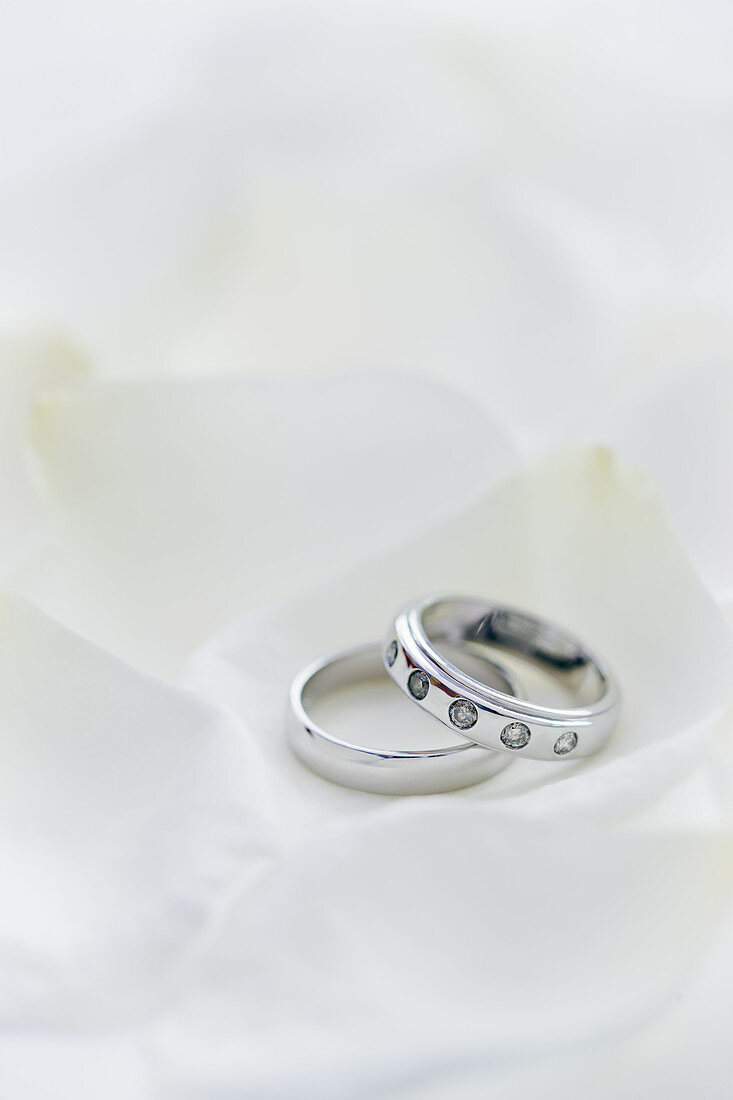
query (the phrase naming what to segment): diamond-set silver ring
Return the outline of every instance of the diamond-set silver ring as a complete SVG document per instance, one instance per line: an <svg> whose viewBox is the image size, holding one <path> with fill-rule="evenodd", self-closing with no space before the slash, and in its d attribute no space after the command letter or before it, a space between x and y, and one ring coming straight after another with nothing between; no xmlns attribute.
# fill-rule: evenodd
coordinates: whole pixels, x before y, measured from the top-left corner
<svg viewBox="0 0 733 1100"><path fill-rule="evenodd" d="M513 758L523 757L558 762L588 756L602 748L618 720L621 703L619 687L607 665L571 633L538 616L482 598L436 596L411 602L399 612L392 623L384 647L369 645L342 651L312 663L297 675L291 685L289 739L294 752L311 770L341 785L384 794L429 794L475 784L495 774ZM323 697L343 687L384 676L384 671L409 699L464 740L436 749L400 751L352 743L325 731L310 713ZM517 659L539 669L574 705L567 706L527 700L508 661Z"/></svg>
<svg viewBox="0 0 733 1100"><path fill-rule="evenodd" d="M461 597L432 597L407 604L395 618L384 648L385 669L400 689L442 723L489 749L549 761L589 756L603 747L617 721L620 708L620 693L615 680L606 664L568 631L530 613L480 599ZM447 639L455 646L484 648L517 655L536 664L555 679L582 704L571 707L549 706L519 698L478 680L464 672L440 651L440 642Z"/></svg>

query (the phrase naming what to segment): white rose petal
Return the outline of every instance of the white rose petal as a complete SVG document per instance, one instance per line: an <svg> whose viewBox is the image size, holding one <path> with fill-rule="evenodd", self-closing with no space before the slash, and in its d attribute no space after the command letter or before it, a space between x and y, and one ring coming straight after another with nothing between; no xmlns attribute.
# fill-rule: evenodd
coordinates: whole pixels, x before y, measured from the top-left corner
<svg viewBox="0 0 733 1100"><path fill-rule="evenodd" d="M731 169L722 104L731 93L721 10L708 20L680 7L661 20L653 7L626 2L585 13L577 4L496 6L462 17L426 11L417 24L397 10L352 12L335 24L325 11L297 15L190 8L174 29L164 8L150 4L148 25L166 27L165 44L154 51L134 31L134 14L115 13L115 55L97 41L82 9L63 20L64 50L6 58L8 123L16 133L1 217L3 313L12 318L43 308L58 311L98 353L106 369L122 374L195 370L337 365L392 360L462 379L487 401L525 400L532 435L546 431L542 400L558 414L568 400L586 411L611 378L706 352L730 352L733 342L725 291L731 281L730 210ZM39 108L32 127L20 124L13 104L30 83L54 108ZM123 74L135 69L135 94L119 97ZM98 99L100 56L109 94Z"/></svg>
<svg viewBox="0 0 733 1100"><path fill-rule="evenodd" d="M92 1027L66 1030L43 1029L31 1030L8 1029L0 1035L0 1086L3 1096L18 1100L100 1100L138 1100L149 1095L150 1070L139 1032L128 1032Z"/></svg>
<svg viewBox="0 0 733 1100"><path fill-rule="evenodd" d="M635 1028L664 1002L701 955L715 931L731 893L731 847L729 837L661 838L622 830L615 834L558 820L539 824L502 808L436 799L402 805L323 831L255 886L232 914L209 958L193 975L189 992L156 1028L164 1095L183 1099L252 1094L260 1100L301 1098L305 1080L311 1093L325 1099L384 1096L387 1086L453 1074L475 1063L494 1073L542 1056L583 1052L591 1039Z"/></svg>
<svg viewBox="0 0 733 1100"><path fill-rule="evenodd" d="M24 580L28 592L77 629L150 669L168 671L200 641L245 608L295 594L303 585L319 581L460 507L515 464L514 452L503 433L469 401L424 379L373 374L368 376L291 382L234 379L99 385L47 397L38 407L32 434L38 477L43 487L60 560L61 594L43 597L45 578Z"/></svg>
<svg viewBox="0 0 733 1100"><path fill-rule="evenodd" d="M616 1100L620 1096L638 1096L648 1100L687 1100L696 1093L708 1100L726 1100L729 1094L733 1059L730 1038L733 1022L733 1004L729 978L733 961L733 924L728 910L727 927L721 937L712 942L712 947L688 984L682 984L663 1011L646 1021L636 1021L611 1039L584 1044L578 1050L550 1050L546 1056L496 1069L489 1065L456 1067L448 1079L400 1088L385 1095L385 1100L443 1100L447 1094L453 1100L485 1100L489 1088L492 1100ZM699 926L688 934L707 936Z"/></svg>
<svg viewBox="0 0 733 1100"><path fill-rule="evenodd" d="M46 390L76 382L87 374L87 365L83 356L59 335L27 334L13 339L6 337L0 344L0 516L0 562L25 552L29 543L39 535L39 510L24 455L26 437L33 401Z"/></svg>
<svg viewBox="0 0 733 1100"><path fill-rule="evenodd" d="M705 366L698 364L630 388L590 419L591 433L595 440L610 444L649 471L663 492L679 535L704 579L719 600L733 598L733 451L733 373L729 365Z"/></svg>
<svg viewBox="0 0 733 1100"><path fill-rule="evenodd" d="M216 914L233 881L253 873L274 850L271 824L261 799L261 781L256 758L234 719L208 702L144 676L68 631L16 596L0 597L0 792L2 905L0 909L0 1018L7 1024L98 1024L155 1003L178 966Z"/></svg>

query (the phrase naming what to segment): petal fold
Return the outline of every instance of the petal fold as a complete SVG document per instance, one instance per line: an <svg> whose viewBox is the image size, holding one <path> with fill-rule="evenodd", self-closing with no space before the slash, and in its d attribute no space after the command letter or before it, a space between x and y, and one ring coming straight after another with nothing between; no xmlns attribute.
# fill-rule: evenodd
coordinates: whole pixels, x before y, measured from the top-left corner
<svg viewBox="0 0 733 1100"><path fill-rule="evenodd" d="M0 596L0 834L0 875L4 889L0 912L0 1019L7 1024L98 1024L157 1002L220 908L234 880L245 880L272 856L276 839L264 802L257 758L234 718L207 701L143 675L76 636L16 596Z"/></svg>

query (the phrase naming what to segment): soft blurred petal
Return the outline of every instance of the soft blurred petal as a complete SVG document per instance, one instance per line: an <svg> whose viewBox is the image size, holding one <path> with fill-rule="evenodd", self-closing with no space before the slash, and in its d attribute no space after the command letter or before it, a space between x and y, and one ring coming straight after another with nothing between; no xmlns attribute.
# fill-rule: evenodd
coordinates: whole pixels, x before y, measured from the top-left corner
<svg viewBox="0 0 733 1100"><path fill-rule="evenodd" d="M654 378L619 395L595 415L585 433L614 447L649 471L664 494L679 535L704 579L719 600L733 599L733 371L729 365L697 365L661 378Z"/></svg>
<svg viewBox="0 0 733 1100"><path fill-rule="evenodd" d="M398 1088L385 1094L385 1100L474 1100L536 1100L616 1100L620 1096L642 1097L646 1100L686 1100L697 1094L708 1100L728 1100L733 1062L730 1037L733 1026L733 996L729 985L733 960L733 914L728 907L727 928L719 940L712 939L710 951L688 985L681 986L664 1010L647 1021L636 1021L625 1035L584 1045L582 1049L548 1051L546 1055L523 1064L503 1067L497 1072L490 1066L457 1066L453 1072L433 1082ZM706 935L705 930L695 925L682 936Z"/></svg>
<svg viewBox="0 0 733 1100"><path fill-rule="evenodd" d="M273 600L279 601L365 558L472 500L482 488L515 465L514 453L502 431L461 396L417 377L376 375L284 383L238 379L95 385L49 396L38 404L33 431L34 454L58 552L55 589L48 590L50 563L16 582L66 622L144 667L169 672L179 659L240 611Z"/></svg>
<svg viewBox="0 0 733 1100"><path fill-rule="evenodd" d="M302 1097L305 1079L314 1095L328 1099L382 1096L388 1085L436 1077L478 1063L495 1070L526 1065L531 1058L586 1050L589 1039L628 1032L666 1001L704 951L717 928L731 890L731 844L728 835L664 838L622 830L616 833L554 820L539 826L505 808L460 804L442 797L399 806L323 830L253 888L233 913L187 995L157 1029L165 1096L184 1098L247 1095L263 1100Z"/></svg>
<svg viewBox="0 0 733 1100"><path fill-rule="evenodd" d="M573 428L565 412L587 413L618 379L733 350L727 287L731 284L733 163L726 129L733 93L728 51L731 16L719 3L668 8L626 1L592 7L565 0L547 9L535 3L444 6L437 3L407 18L398 6L359 5L337 15L326 5L299 12L191 4L171 22L167 5L146 4L146 26L166 28L155 50L135 30L135 5L96 23L82 5L71 6L55 32L63 36L65 53L33 51L34 80L12 46L3 68L16 153L2 208L1 315L14 322L45 309L78 331L110 373L323 368L395 363L456 380L502 413L516 413L527 443ZM31 84L34 127L16 126L13 89L20 80L24 96ZM131 68L139 78L125 99L118 92Z"/></svg>
<svg viewBox="0 0 733 1100"><path fill-rule="evenodd" d="M113 1031L92 1027L87 1029L19 1031L11 1029L0 1034L0 1088L3 1096L17 1100L85 1100L147 1100L151 1097L149 1066L139 1032Z"/></svg>
<svg viewBox="0 0 733 1100"><path fill-rule="evenodd" d="M33 402L45 390L78 382L87 374L86 359L62 336L35 333L14 338L6 337L0 344L0 516L0 562L26 551L28 544L39 535L39 509L25 460L24 448Z"/></svg>
<svg viewBox="0 0 733 1100"><path fill-rule="evenodd" d="M272 825L262 800L259 764L233 717L203 700L144 676L74 635L19 598L5 595L0 600L0 793L2 906L0 910L0 1015L5 1025L103 1023L109 1018L155 1004L163 995L178 967L216 915L235 878L246 880L273 851Z"/></svg>

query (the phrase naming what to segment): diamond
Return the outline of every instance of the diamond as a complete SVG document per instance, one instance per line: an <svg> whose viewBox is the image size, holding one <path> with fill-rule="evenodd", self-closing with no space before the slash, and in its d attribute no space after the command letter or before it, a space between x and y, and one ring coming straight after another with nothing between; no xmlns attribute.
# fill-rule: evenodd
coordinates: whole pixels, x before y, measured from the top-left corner
<svg viewBox="0 0 733 1100"><path fill-rule="evenodd" d="M476 724L478 717L478 713L474 704L468 700L464 699L456 699L451 704L449 708L449 716L452 723L457 727L461 729L469 729Z"/></svg>
<svg viewBox="0 0 733 1100"><path fill-rule="evenodd" d="M408 679L408 688L412 696L418 700L422 700L427 696L429 688L429 680L427 675L423 672L419 670L414 670L410 675Z"/></svg>
<svg viewBox="0 0 733 1100"><path fill-rule="evenodd" d="M512 722L503 729L500 736L502 742L508 749L520 749L526 746L530 739L531 734L530 730L524 723L518 722Z"/></svg>
<svg viewBox="0 0 733 1100"><path fill-rule="evenodd" d="M396 641L392 640L387 647L385 654L385 658L387 663L390 668L394 665L398 655L398 646Z"/></svg>
<svg viewBox="0 0 733 1100"><path fill-rule="evenodd" d="M578 742L577 732L564 732L556 740L554 746L554 752L559 755L564 755L570 753L576 746Z"/></svg>

